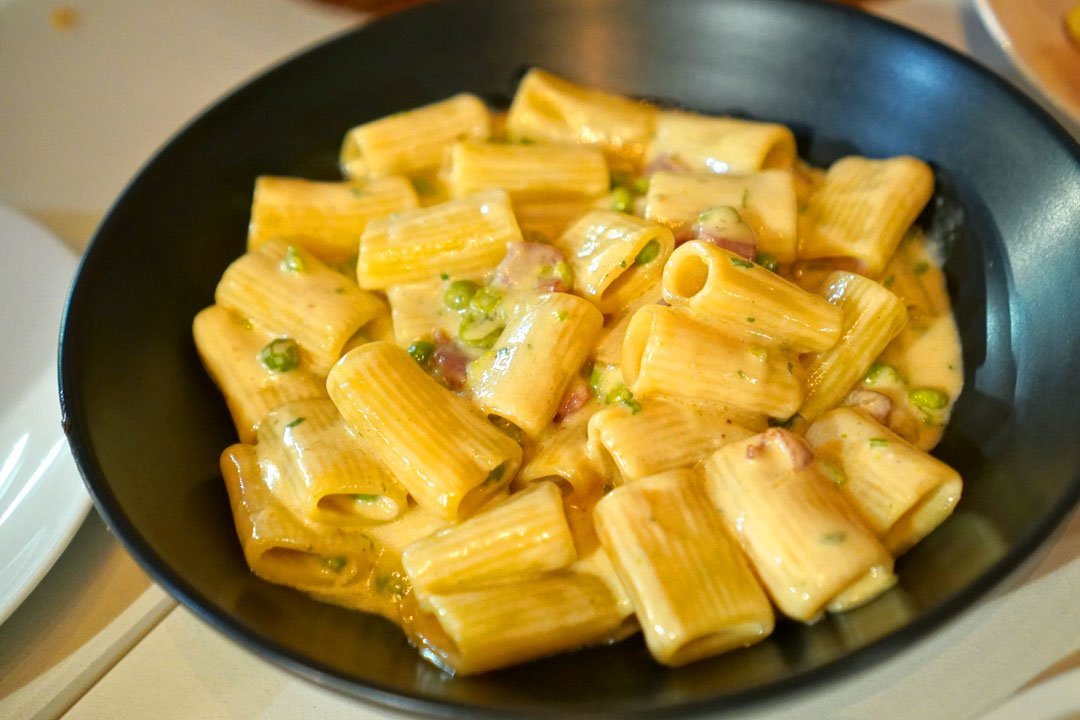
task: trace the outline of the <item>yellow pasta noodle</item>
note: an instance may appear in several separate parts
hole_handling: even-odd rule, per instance
[[[472,590],[566,567],[576,559],[575,545],[564,513],[561,492],[553,483],[543,482],[517,494],[461,523],[417,541],[407,547],[403,556],[403,565],[422,604],[428,595]]]
[[[807,292],[776,274],[750,262],[727,250],[701,241],[693,241],[680,246],[672,255],[663,272],[664,298],[670,305],[688,310],[694,318],[737,333],[748,333],[783,342],[797,352],[824,351],[836,344],[841,332],[842,311],[822,298]]]
[[[646,198],[645,216],[647,220],[677,229],[693,225],[704,211],[721,206],[730,206],[752,228],[756,237],[758,251],[770,254],[780,263],[795,261],[798,241],[798,211],[794,176],[791,170],[766,170],[759,173],[716,175],[657,172],[651,176]]]
[[[554,243],[565,255],[574,272],[575,280],[574,291],[594,303],[605,315],[619,310],[640,295],[660,277],[664,265],[674,246],[674,240],[670,230],[662,226],[650,224],[626,214],[612,211],[595,210],[584,216],[570,227]]]
[[[255,443],[255,430],[262,418],[273,409],[294,401],[327,396],[322,379],[301,365],[285,372],[275,372],[263,365],[259,358],[260,352],[274,341],[274,336],[255,327],[252,322],[218,305],[213,305],[199,312],[193,322],[193,337],[204,367],[224,396],[241,442]]]
[[[622,353],[622,372],[628,387],[635,395],[666,394],[719,402],[780,418],[787,418],[798,409],[803,400],[804,371],[798,361],[776,348],[742,341],[714,328],[680,314],[671,307],[648,305],[635,312],[626,333]]]
[[[507,191],[516,205],[519,200],[531,198],[594,198],[608,191],[609,177],[604,157],[600,152],[586,148],[545,145],[526,145],[468,142],[458,142],[451,147],[449,158],[448,183],[453,197],[462,197],[483,189],[502,188]]]
[[[618,167],[632,167],[639,164],[652,132],[656,111],[654,107],[625,98],[578,86],[538,69],[528,71],[520,83],[507,116],[507,132],[513,139],[565,143],[579,143],[597,147],[605,152],[611,163]]]
[[[748,173],[766,169],[785,169],[791,167],[796,157],[795,138],[790,129],[783,125],[726,117],[712,117],[677,111],[664,111],[657,116],[654,136],[647,155],[647,161],[665,159],[682,164],[695,172],[708,171],[719,173]]]
[[[247,250],[254,250],[268,240],[278,239],[305,248],[324,260],[335,261],[351,258],[358,253],[360,237],[367,223],[372,219],[417,206],[417,197],[412,187],[404,178],[392,177],[361,183],[339,182],[319,182],[289,177],[261,176],[256,179],[248,235]]]
[[[843,325],[840,339],[829,349],[813,356],[807,362],[807,396],[798,413],[807,420],[812,420],[825,411],[837,405],[907,322],[907,310],[897,297],[876,282],[855,274],[837,271],[827,278],[826,297],[831,303],[841,306],[843,313]]]
[[[603,321],[602,315],[592,304],[573,295],[562,293],[553,293],[542,297],[512,320],[493,349],[480,358],[470,370],[470,387],[474,400],[483,412],[505,419],[534,437],[545,428],[554,416],[564,392],[583,364],[594,343]]]
[[[370,222],[361,237],[357,273],[360,286],[369,289],[383,289],[402,284],[430,281],[442,274],[464,277],[480,274],[494,267],[505,256],[507,243],[523,240],[505,191],[496,189],[484,191],[427,208],[406,211]]]
[[[563,488],[565,494],[582,497],[589,495],[601,487],[604,478],[590,459],[587,449],[587,423],[598,405],[591,403],[559,423],[553,423],[539,436],[533,446],[533,450],[513,482],[512,489],[519,490],[540,481],[551,480]]]
[[[878,277],[897,247],[901,239],[931,197],[934,185],[933,172],[924,162],[908,155],[884,160],[874,160],[858,157],[843,158],[830,167],[821,186],[810,196],[800,220],[799,256],[804,258],[853,257],[865,262],[870,277]]]
[[[518,444],[485,421],[467,401],[446,389],[425,373],[404,350],[389,342],[371,342],[348,353],[329,373],[327,391],[351,429],[359,435],[374,455],[421,505],[450,519],[468,516],[509,482],[519,468],[522,452]]]
[[[645,478],[616,489],[597,504],[595,513],[598,535],[631,598],[651,654],[666,665],[682,665],[695,660],[763,640],[772,632],[774,621],[772,606],[735,541],[731,538],[697,478],[689,470],[676,470]]]
[[[738,540],[777,607],[788,616],[804,622],[812,622],[828,605],[851,607],[890,587],[895,581],[892,558],[834,487],[824,478],[804,440],[786,430],[774,429],[720,449],[705,462],[706,487],[728,528]]]
[[[420,108],[395,114],[353,128],[346,134],[340,155],[341,168],[347,177],[353,178],[419,174],[442,163],[444,150],[454,142],[463,138],[483,140],[490,135],[490,113],[482,101],[474,95],[464,93]]]
[[[806,438],[826,466],[826,473],[894,555],[904,552],[928,534],[951,514],[960,498],[962,487],[960,475],[952,468],[908,443],[901,437],[854,410],[847,408],[838,408],[818,418],[807,431]]]
[[[339,357],[345,344],[354,333],[378,315],[385,305],[379,298],[358,288],[353,281],[330,268],[313,256],[281,241],[267,242],[233,262],[225,271],[216,289],[215,299],[218,304],[235,312],[276,336],[291,338],[298,344],[302,358],[314,372],[324,375]]]

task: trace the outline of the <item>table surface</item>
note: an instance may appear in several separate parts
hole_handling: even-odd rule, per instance
[[[0,199],[49,228],[78,254],[109,206],[145,160],[185,122],[223,94],[284,57],[362,22],[365,16],[308,0],[94,0],[71,0],[63,5],[35,0],[0,0]],[[45,579],[0,628],[0,718],[200,718],[261,719],[393,717],[388,711],[357,703],[296,678],[225,639],[175,602],[133,562],[93,510]],[[1018,579],[916,646],[871,668],[823,687],[775,702],[742,717],[808,718],[1062,717],[1032,711],[1018,702],[1045,687],[1044,699],[1080,676],[1080,515],[1061,531],[1042,559]],[[971,0],[877,0],[862,7],[918,29],[970,55],[1033,95],[981,22]],[[1035,97],[1077,137],[1080,126]]]

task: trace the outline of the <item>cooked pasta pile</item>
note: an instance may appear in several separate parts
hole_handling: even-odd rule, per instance
[[[776,612],[804,623],[866,603],[895,584],[894,560],[948,517],[962,494],[959,474],[927,453],[938,441],[962,382],[959,340],[939,266],[914,222],[933,193],[933,172],[918,159],[845,157],[822,171],[799,160],[792,131],[782,125],[669,110],[583,88],[535,69],[524,77],[508,113],[495,114],[468,93],[355,127],[343,139],[341,183],[265,176],[255,181],[247,252],[225,270],[212,304],[194,319],[194,338],[205,366],[225,397],[241,442],[224,450],[221,464],[243,553],[255,574],[329,602],[385,615],[401,625],[424,656],[450,672],[477,673],[641,632],[656,661],[676,666],[765,639],[774,629]]]

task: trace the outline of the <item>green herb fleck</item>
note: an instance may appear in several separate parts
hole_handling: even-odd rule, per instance
[[[505,461],[494,468],[490,471],[487,477],[482,484],[482,486],[489,486],[497,483],[501,481],[506,471],[508,465],[508,461]]]
[[[939,410],[945,408],[949,402],[949,398],[947,394],[939,390],[928,388],[920,388],[909,393],[909,400],[914,406],[923,410]]]
[[[928,272],[930,266],[928,262],[924,261],[919,261],[914,267],[914,273],[917,275],[922,275]]]
[[[746,320],[749,323],[754,323],[755,321],[755,317],[749,316],[751,317],[747,317]]]
[[[887,289],[891,289],[895,282],[895,275],[890,275],[885,278],[883,282],[883,286]]]
[[[887,447],[889,444],[889,440],[885,438],[874,437],[869,439],[869,445],[872,447]]]
[[[288,429],[294,428],[304,422],[306,418],[301,416],[288,423],[285,427]]]
[[[633,192],[639,195],[645,195],[649,189],[650,178],[646,176],[640,177],[634,179],[631,184],[631,188]]]
[[[344,294],[345,292],[345,288],[343,287],[338,287],[334,289],[335,294]]]
[[[449,275],[448,273],[442,272],[444,273],[440,273],[440,279],[444,281],[448,280],[450,276]]]
[[[731,262],[735,267],[744,269],[753,267],[754,263],[751,262],[738,257],[729,258]]]
[[[560,260],[556,264],[554,269],[556,277],[565,285],[568,291],[573,288],[574,278],[574,274],[572,269],[568,263],[564,260]]]
[[[568,314],[565,310],[560,310],[555,313],[556,317],[559,322],[564,322],[568,318]]]
[[[536,140],[529,137],[519,137],[517,143],[523,145],[532,145],[536,144]]]
[[[413,187],[418,194],[424,196],[428,196],[435,195],[438,191],[435,185],[428,179],[420,177],[414,177],[410,180]]]
[[[768,418],[768,426],[783,429],[790,429],[795,423],[800,416],[795,414],[786,419],[772,417]]]
[[[626,268],[627,266],[627,264],[625,260],[621,260],[619,264],[620,268]]]
[[[605,494],[609,493],[614,490],[614,486],[610,483],[605,483],[602,488],[602,492]]]
[[[742,196],[741,205],[744,209],[748,206],[748,202],[750,194],[750,188],[745,188]]]
[[[658,241],[654,239],[649,241],[635,257],[634,264],[638,266],[646,265],[656,259],[660,252],[660,245]]]
[[[306,268],[305,263],[299,251],[295,247],[290,245],[287,248],[284,260],[282,264],[282,269],[293,272],[300,273],[305,272]]]
[[[788,363],[787,361],[787,369],[789,373],[789,374],[793,374],[793,364],[790,360]]]
[[[372,503],[380,501],[381,496],[377,494],[352,494],[351,497],[354,501],[366,503]]]
[[[761,362],[767,362],[768,358],[768,352],[766,348],[761,346],[753,346],[750,351],[755,358]],[[748,320],[753,321],[749,317]]]
[[[356,187],[351,187],[350,191],[354,198],[358,199],[362,199],[368,195],[367,191],[362,188]]]
[[[478,290],[478,286],[474,282],[467,280],[461,280],[451,283],[444,294],[444,304],[448,309],[459,310],[466,308]]]
[[[386,574],[384,575],[377,575],[374,580],[375,589],[379,592],[388,594],[399,597],[405,594],[408,588],[404,581],[393,574]]]
[[[833,544],[838,544],[844,542],[846,539],[846,533],[842,531],[837,531],[824,535],[822,538],[822,542]]]
[[[340,556],[334,556],[336,557],[322,558],[321,561],[325,568],[333,572],[338,573],[342,571],[347,564],[347,558]]]
[[[273,372],[287,372],[296,368],[299,363],[299,348],[296,342],[289,338],[277,338],[264,347],[257,355],[258,360],[269,370]]]
[[[737,371],[737,373],[738,377],[742,379],[747,379],[748,377],[746,373],[742,370],[741,369]]]
[[[847,478],[842,469],[830,461],[822,460],[820,464],[822,470],[828,479],[836,485],[842,485],[847,482]]]
[[[612,191],[611,198],[611,208],[618,212],[629,213],[632,207],[632,195],[629,189],[623,186],[619,186]]]
[[[417,340],[410,345],[408,349],[409,355],[421,366],[426,365],[433,355],[435,348],[433,343],[423,340]]]
[[[775,272],[778,270],[780,265],[778,260],[770,254],[765,252],[758,252],[755,257],[755,262],[759,265],[770,271]]]

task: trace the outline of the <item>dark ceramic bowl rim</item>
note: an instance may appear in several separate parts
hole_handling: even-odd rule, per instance
[[[249,630],[217,610],[214,602],[181,578],[159,556],[131,522],[117,500],[82,429],[83,411],[76,392],[73,367],[77,360],[66,344],[71,304],[77,300],[88,257],[93,254],[99,236],[107,234],[117,207],[148,168],[154,165],[178,137],[194,132],[211,117],[242,101],[248,92],[272,83],[282,68],[300,58],[342,43],[354,42],[372,26],[424,13],[427,2],[347,30],[303,48],[239,84],[176,131],[139,170],[109,210],[83,255],[69,294],[61,326],[58,373],[63,427],[74,457],[97,509],[116,538],[155,581],[212,627],[249,650],[303,678],[353,698],[359,698],[405,712],[455,717],[505,717],[509,712],[451,700],[435,700],[421,695],[355,679]],[[741,710],[793,696],[846,675],[858,673],[923,639],[966,610],[1028,564],[1080,502],[1080,470],[1054,506],[1003,557],[950,598],[899,628],[827,664],[754,687],[706,700],[645,709],[619,707],[614,711],[622,715],[641,717],[682,717],[688,714]],[[821,4],[821,11],[850,16],[880,31],[900,35],[930,53],[985,77],[1059,141],[1080,166],[1080,147],[1062,126],[1019,89],[968,56],[909,28],[848,6]],[[776,3],[820,5],[812,0],[772,0]],[[586,714],[610,707],[579,707]]]

